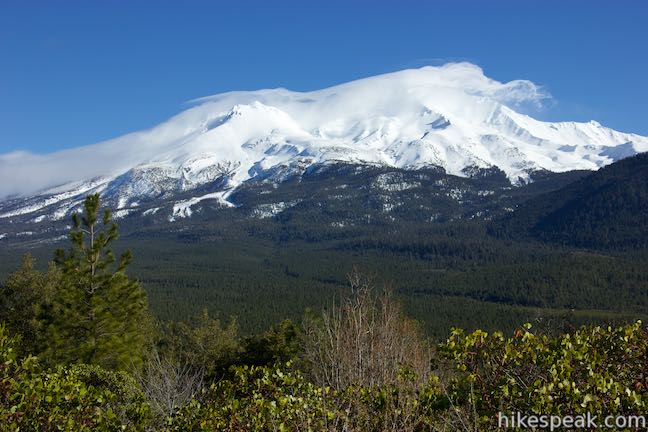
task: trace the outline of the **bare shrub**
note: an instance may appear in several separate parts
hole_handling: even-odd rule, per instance
[[[351,293],[321,317],[306,319],[303,326],[302,349],[306,367],[312,381],[323,388],[329,387],[338,391],[340,408],[346,415],[335,420],[331,430],[365,430],[400,431],[414,430],[422,418],[418,402],[418,392],[430,377],[432,350],[416,322],[405,315],[402,306],[388,285],[377,294],[373,279],[355,271],[348,276]]]
[[[134,375],[139,383],[152,410],[155,417],[161,419],[171,416],[176,410],[188,404],[190,400],[200,392],[203,387],[203,372],[190,366],[171,359],[160,356],[155,350],[145,363],[143,368]]]
[[[339,305],[334,305],[328,313],[324,313],[321,320],[309,319],[305,320],[302,341],[304,354],[311,377],[317,385],[341,389],[354,385],[372,387],[396,384],[399,380],[399,372],[406,368],[417,376],[417,381],[425,381],[430,371],[431,349],[429,344],[423,336],[416,322],[406,317],[399,301],[394,296],[390,286],[385,286],[380,294],[376,296],[374,280],[354,270],[348,277],[351,290],[351,294],[342,300]]]

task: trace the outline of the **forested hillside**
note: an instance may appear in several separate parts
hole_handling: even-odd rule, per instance
[[[648,246],[648,176],[648,152],[615,163],[585,177],[561,189],[538,196],[521,205],[514,213],[493,223],[489,229],[496,235],[507,238],[533,238],[553,243],[597,250],[621,250],[634,251],[644,249]]]
[[[123,234],[116,248],[131,249],[138,258],[132,265],[132,274],[139,279],[148,296],[154,315],[163,320],[187,320],[205,309],[224,320],[235,316],[243,333],[259,332],[283,318],[300,319],[304,310],[326,308],[345,290],[347,273],[356,267],[392,285],[411,316],[421,321],[428,335],[440,339],[447,336],[451,326],[492,330],[512,330],[523,321],[567,319],[575,325],[591,322],[634,320],[648,316],[648,256],[639,248],[632,252],[588,250],[542,241],[530,236],[511,238],[489,234],[492,227],[505,224],[497,219],[519,205],[520,213],[547,194],[558,194],[585,182],[582,172],[560,174],[538,173],[534,184],[513,188],[498,172],[484,172],[466,180],[437,171],[386,171],[376,168],[357,170],[350,165],[317,170],[275,189],[272,184],[258,183],[242,189],[234,198],[240,207],[226,210],[205,201],[192,217],[168,223],[161,214],[119,219]],[[21,242],[5,242],[0,252],[0,273],[6,276],[18,266],[25,251],[34,254],[41,269],[51,260],[51,250],[56,245],[35,236],[23,236]],[[276,211],[276,203],[295,203]]]

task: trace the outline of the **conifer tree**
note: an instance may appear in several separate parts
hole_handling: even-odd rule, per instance
[[[52,345],[48,357],[57,362],[70,362],[94,364],[113,369],[123,369],[141,363],[146,339],[142,329],[148,318],[147,298],[138,282],[129,278],[125,271],[131,259],[130,251],[124,252],[117,263],[110,246],[118,236],[117,224],[111,222],[110,210],[104,209],[101,227],[98,222],[98,214],[100,210],[100,198],[97,193],[86,198],[83,215],[73,214],[74,226],[70,234],[72,245],[68,252],[57,249],[54,262],[62,269],[63,280],[58,292],[57,319],[51,330]]]

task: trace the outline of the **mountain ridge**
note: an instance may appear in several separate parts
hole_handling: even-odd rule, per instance
[[[648,157],[648,153],[643,153],[612,164],[556,190],[535,197],[524,203],[511,214],[490,224],[491,233],[500,237],[520,240],[531,238],[551,243],[596,250],[640,250],[648,247]]]

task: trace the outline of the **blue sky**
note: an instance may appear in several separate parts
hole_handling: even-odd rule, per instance
[[[336,1],[247,1],[55,1],[3,0],[0,6],[0,153],[19,150],[41,153],[93,143],[154,125],[185,108],[187,100],[226,91],[284,87],[294,90],[312,90],[371,75],[451,61],[470,61],[482,67],[488,76],[501,81],[526,78],[540,85],[554,97],[534,116],[548,120],[596,120],[612,128],[648,135],[648,2],[638,0],[504,1]]]

